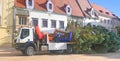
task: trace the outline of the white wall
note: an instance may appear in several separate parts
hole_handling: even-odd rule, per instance
[[[2,0],[0,0],[0,16],[2,16]],[[2,22],[0,17],[0,24],[1,26],[1,22]]]
[[[2,0],[0,0],[0,16],[2,13]]]
[[[83,23],[83,25],[88,25],[86,24],[91,23],[91,25],[99,25],[98,22],[99,21],[91,18],[84,18]]]
[[[64,26],[66,29],[67,25],[67,16],[64,15],[52,14],[46,12],[36,11],[32,10],[34,11],[30,11],[30,15],[29,19],[32,24],[32,18],[38,18],[38,22],[40,23],[38,23],[41,30],[42,31],[46,32],[46,31],[51,33],[52,32],[54,32],[54,28],[51,28],[51,19],[56,20],[56,28],[59,29],[59,21],[64,21]],[[48,19],[48,28],[43,28],[42,25],[42,19]],[[49,30],[50,31],[48,31],[48,30]],[[51,30],[52,30],[53,31],[51,31]]]
[[[84,18],[83,23],[84,25],[88,25],[86,24],[91,23],[91,25],[100,25],[111,31],[115,30],[116,25],[117,26],[120,26],[119,23],[120,25],[120,21],[116,19],[108,18],[110,17],[99,16],[99,19],[96,19]],[[106,20],[106,23],[103,21]],[[109,24],[108,22],[109,20]],[[112,24],[111,22],[112,20]],[[101,21],[102,21],[102,22],[101,23]]]
[[[105,19],[106,20],[108,21],[109,19],[111,22],[112,19],[106,17],[100,16],[99,15],[99,19],[94,19],[90,18],[92,19],[88,18],[85,18],[83,22],[85,26],[86,25],[89,23],[91,23],[91,25],[100,25],[106,28],[107,29],[112,30],[110,29],[114,26],[113,25],[105,23],[103,23]],[[103,21],[101,24],[101,18],[102,20],[103,18],[102,22]]]

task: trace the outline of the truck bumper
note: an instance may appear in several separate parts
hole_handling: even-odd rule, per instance
[[[23,43],[16,43],[15,46],[16,49],[19,50],[24,50],[25,48],[25,44]]]

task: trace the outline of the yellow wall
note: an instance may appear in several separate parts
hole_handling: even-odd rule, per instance
[[[0,5],[1,11],[1,19],[2,25],[0,27],[0,48],[1,46],[12,45],[11,43],[12,41],[11,37],[12,39],[12,23],[13,13],[12,9],[13,11],[14,0],[0,0],[1,7]]]

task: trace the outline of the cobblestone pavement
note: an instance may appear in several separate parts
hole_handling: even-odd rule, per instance
[[[51,54],[38,55],[30,56],[26,56],[22,55],[22,53],[18,51],[14,50],[16,49],[10,48],[0,48],[0,61],[120,61],[120,52],[113,53],[99,54],[68,54],[62,55],[64,54],[60,55],[59,53],[59,55]]]

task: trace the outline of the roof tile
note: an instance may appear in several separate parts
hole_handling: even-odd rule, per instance
[[[112,14],[114,13],[112,13],[108,10],[107,9],[102,7],[95,4],[91,4],[94,9],[96,10],[99,15],[101,15],[109,17],[117,17]]]
[[[60,14],[66,14],[65,8],[67,4],[68,5],[69,4],[72,8],[72,15],[75,16],[83,17],[83,16],[82,12],[77,4],[76,0],[52,0],[54,7],[54,12]],[[35,5],[34,9],[43,11],[47,11],[46,6],[47,0],[34,0],[34,7]],[[15,7],[24,8],[26,8],[25,1],[26,0],[15,0]]]
[[[81,8],[85,15],[86,16],[91,16],[88,14],[88,10],[92,8],[91,5],[90,5],[88,0],[77,0]]]

